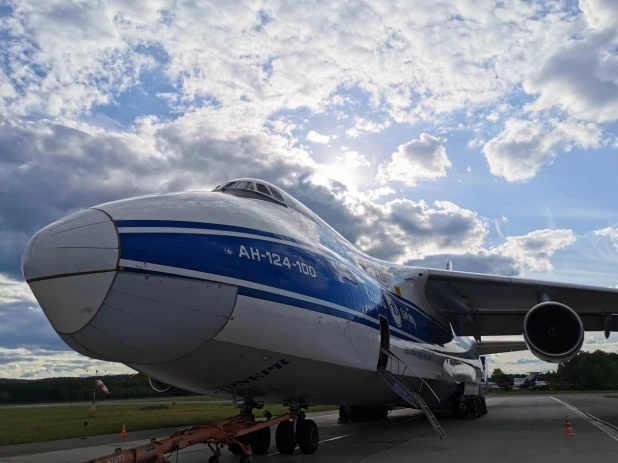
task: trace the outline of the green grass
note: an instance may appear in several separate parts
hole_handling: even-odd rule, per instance
[[[159,397],[155,397],[142,399],[125,399],[123,400],[138,402],[170,402],[202,401],[208,402],[209,401],[218,401],[231,400],[223,397],[203,396],[189,396],[169,397],[163,396]]]
[[[83,407],[59,407],[14,409],[8,408],[0,409],[0,445],[16,444],[70,438],[78,438],[82,436],[83,424],[87,420],[86,436],[114,433],[120,434],[123,424],[126,424],[129,439],[133,431],[179,426],[183,427],[203,423],[235,415],[239,412],[231,405],[179,404],[163,409],[159,408],[146,410],[140,410],[144,405],[121,405],[110,407],[99,406],[96,418],[88,418],[89,407],[86,402]],[[274,416],[287,412],[286,408],[280,405],[265,405],[264,409],[268,409]],[[336,409],[336,407],[311,407],[312,412]],[[262,410],[257,410],[253,413],[258,417],[262,416]]]

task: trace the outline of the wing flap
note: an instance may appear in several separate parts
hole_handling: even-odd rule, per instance
[[[527,345],[522,341],[486,341],[484,342],[480,342],[476,344],[477,351],[481,355],[487,355],[491,354],[511,352],[528,350]]]

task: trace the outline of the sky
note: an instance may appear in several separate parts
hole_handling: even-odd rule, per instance
[[[386,261],[442,268],[450,258],[454,269],[613,287],[618,285],[618,3],[613,0],[523,0],[332,1],[134,0],[66,1],[0,0],[0,377],[27,378],[88,374],[96,368],[112,373],[129,371],[125,366],[86,359],[70,350],[55,334],[22,278],[19,259],[30,236],[47,224],[71,212],[108,201],[147,193],[210,189],[229,178],[254,177],[273,182],[299,199],[362,250]],[[545,371],[555,366],[538,361],[528,351],[494,356],[490,366],[513,372]],[[617,350],[618,335],[588,334],[584,349]]]

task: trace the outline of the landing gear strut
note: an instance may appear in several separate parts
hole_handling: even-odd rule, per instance
[[[251,433],[236,437],[237,442],[229,443],[228,448],[231,453],[238,456],[247,455],[246,448],[250,447],[252,454],[262,455],[267,453],[271,442],[270,429],[266,427]],[[239,406],[246,422],[255,422],[255,418],[253,414],[253,409],[262,409],[264,404],[260,402],[247,401]],[[266,411],[263,414],[270,420],[270,412]],[[216,463],[218,462],[209,462]]]
[[[316,452],[319,442],[319,432],[316,423],[312,420],[306,418],[305,413],[298,409],[305,408],[309,404],[299,405],[295,403],[290,405],[290,412],[293,420],[280,422],[276,431],[276,446],[278,451],[282,454],[292,454],[298,444],[300,452],[304,454],[312,454]]]

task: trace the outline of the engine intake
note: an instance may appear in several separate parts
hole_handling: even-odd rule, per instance
[[[172,386],[157,380],[149,377],[148,381],[151,387],[155,392],[162,393],[168,392],[172,387]]]
[[[558,302],[548,301],[535,305],[526,315],[523,322],[523,337],[531,352],[539,359],[553,363],[565,362],[576,356],[583,344],[585,331],[581,320],[577,313],[567,306]]]

